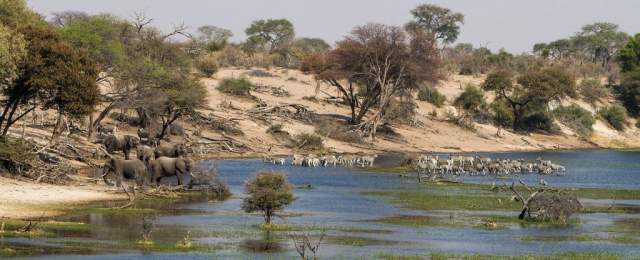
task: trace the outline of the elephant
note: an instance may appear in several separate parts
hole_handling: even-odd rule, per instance
[[[108,153],[111,154],[116,151],[122,151],[127,161],[129,158],[129,154],[131,150],[136,148],[139,143],[139,139],[134,136],[127,135],[120,137],[113,135],[108,135],[104,141],[105,148]]]
[[[146,164],[148,164],[150,160],[155,158],[154,151],[155,150],[150,147],[145,145],[139,145],[136,150],[138,159]]]
[[[161,178],[175,176],[177,177],[178,185],[183,185],[183,179],[185,174],[190,174],[192,167],[193,163],[190,159],[180,158],[158,157],[157,159],[150,161],[149,166],[150,178],[150,182],[159,185]]]
[[[123,180],[135,180],[137,185],[141,186],[144,185],[144,179],[147,173],[147,168],[143,162],[138,160],[126,160],[113,158],[107,161],[103,169],[103,174],[102,176],[106,184],[112,185],[106,178],[108,174],[113,172],[115,175],[117,183],[115,184],[120,185]]]
[[[182,156],[186,156],[187,152],[186,150],[186,146],[183,144],[175,144],[177,145],[169,146],[160,146],[156,147],[154,153],[156,158],[164,157],[177,158]]]

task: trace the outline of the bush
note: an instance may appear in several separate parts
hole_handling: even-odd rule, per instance
[[[552,120],[552,116],[548,113],[540,111],[534,112],[530,114],[523,118],[522,125],[522,129],[527,131],[531,131],[540,130],[550,132],[558,132],[559,130]]]
[[[13,174],[23,174],[29,169],[30,161],[34,159],[34,155],[30,153],[31,148],[27,142],[22,140],[17,140],[9,139],[5,137],[0,137],[0,173],[5,171],[9,172]]]
[[[302,134],[295,135],[293,139],[293,144],[297,149],[309,151],[320,151],[324,149],[324,147],[322,137],[315,134],[304,133],[300,133]]]
[[[412,100],[407,98],[403,98],[402,100],[397,100],[395,99],[391,101],[385,111],[384,119],[391,122],[405,123],[412,122],[415,117],[417,105]]]
[[[463,93],[455,99],[454,104],[457,107],[459,107],[468,112],[472,113],[476,113],[486,105],[484,94],[482,90],[477,87],[472,85],[468,85],[465,89]]]
[[[226,78],[221,81],[218,86],[217,89],[222,92],[230,95],[239,96],[250,96],[250,90],[252,89],[253,85],[248,79],[244,78],[233,79],[231,78]]]
[[[446,97],[439,92],[436,88],[432,87],[425,87],[427,88],[422,88],[418,93],[418,100],[429,102],[437,107],[441,107],[445,103],[446,99]]]
[[[501,127],[511,127],[514,121],[514,117],[513,113],[510,107],[503,101],[497,100],[490,104],[490,107],[493,114],[493,121],[494,125]]]
[[[623,106],[619,105],[611,105],[611,106],[604,108],[599,111],[599,115],[606,121],[615,129],[620,131],[624,130],[626,124],[627,114],[627,110]]]
[[[318,134],[332,139],[349,143],[362,143],[363,141],[361,136],[356,131],[352,131],[349,126],[340,122],[330,119],[322,119],[318,121],[315,127],[315,130]]]
[[[570,105],[572,106],[562,107],[555,110],[554,114],[558,120],[572,129],[581,135],[586,135],[590,134],[593,129],[593,125],[595,124],[595,120],[592,113],[575,104]]]
[[[596,79],[585,79],[579,84],[581,94],[584,100],[590,104],[594,105],[601,100],[607,97],[609,93],[608,89],[602,85],[600,81]]]
[[[243,199],[242,208],[245,212],[250,213],[258,211],[262,212],[264,218],[265,224],[270,224],[273,216],[279,211],[293,202],[295,198],[292,191],[293,187],[288,183],[286,174],[279,172],[259,172],[256,177],[245,184],[245,193],[249,196]]]
[[[209,77],[213,76],[218,70],[218,66],[216,62],[213,58],[209,57],[205,57],[200,59],[195,64],[198,71],[204,75],[204,76]]]
[[[640,69],[636,69],[635,71],[629,72],[624,75],[622,82],[618,88],[618,98],[622,103],[629,113],[633,116],[640,116]]]

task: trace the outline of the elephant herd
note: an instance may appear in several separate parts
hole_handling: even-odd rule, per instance
[[[360,166],[361,167],[372,167],[377,156],[378,155],[366,155],[362,156],[346,154],[347,155],[330,155],[318,156],[313,154],[307,155],[299,155],[295,154],[290,158],[265,156],[262,162],[278,165],[286,165],[289,158],[290,165],[294,166],[311,167],[328,167],[330,166],[335,167],[339,166],[346,167]]]
[[[471,156],[450,156],[447,158],[442,158],[432,155],[421,155],[415,164],[415,167],[418,173],[436,174],[469,175],[484,175],[488,174],[501,175],[535,173],[547,175],[566,171],[565,167],[559,164],[555,164],[548,160],[543,160],[539,158],[533,161],[526,161],[523,159],[492,159],[487,157]]]
[[[115,174],[116,183],[119,187],[125,180],[135,181],[137,186],[143,186],[149,184],[153,184],[158,185],[163,177],[177,177],[178,185],[182,185],[184,177],[191,174],[193,162],[186,157],[187,153],[185,144],[165,145],[161,145],[154,148],[145,145],[139,144],[138,139],[132,136],[126,136],[118,137],[111,135],[105,138],[104,143],[107,152],[111,154],[117,151],[121,151],[125,158],[121,159],[112,157],[105,163],[102,176],[107,184],[111,184],[108,180],[107,176],[111,173]],[[136,156],[134,159],[130,159],[130,154],[135,148]]]

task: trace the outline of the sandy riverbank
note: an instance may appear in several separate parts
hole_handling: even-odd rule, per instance
[[[70,206],[100,201],[127,199],[125,195],[116,193],[112,188],[102,185],[90,184],[59,186],[25,181],[0,177],[0,213],[0,218],[19,218],[21,219],[53,216],[65,213],[65,209]]]

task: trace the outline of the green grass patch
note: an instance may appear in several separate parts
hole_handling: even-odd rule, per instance
[[[397,241],[385,240],[381,240],[361,237],[341,236],[337,236],[333,237],[328,237],[327,240],[328,243],[336,245],[340,245],[356,247],[370,246],[381,245],[393,245],[398,243]]]
[[[376,220],[374,221],[377,222],[387,224],[407,226],[416,227],[466,227],[465,223],[458,222],[453,218],[448,218],[427,216],[409,215],[400,215],[398,216],[391,216]]]
[[[365,195],[387,197],[391,202],[400,204],[408,208],[420,210],[508,210],[512,211],[521,209],[521,204],[518,202],[511,202],[509,196],[500,196],[490,197],[478,195],[439,194],[424,192],[387,191],[371,191],[362,193]]]

